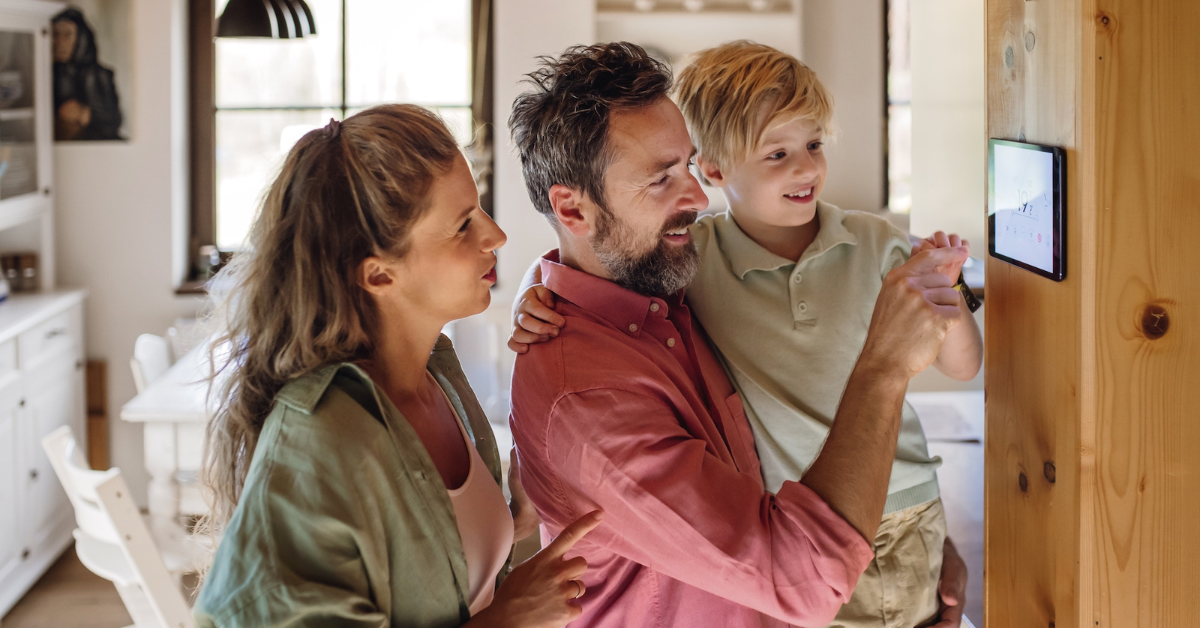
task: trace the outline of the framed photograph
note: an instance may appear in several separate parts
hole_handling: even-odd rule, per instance
[[[132,63],[131,0],[73,0],[67,8],[52,18],[52,33],[54,134],[55,142],[129,140],[129,106],[132,101]]]

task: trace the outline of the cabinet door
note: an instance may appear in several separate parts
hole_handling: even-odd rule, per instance
[[[30,454],[28,458],[28,499],[31,529],[34,544],[45,534],[53,532],[64,517],[72,517],[72,507],[41,445],[41,440],[62,425],[69,425],[80,443],[85,436],[80,430],[82,419],[81,392],[76,357],[64,356],[29,374],[26,387],[26,415],[32,438],[28,445]]]
[[[0,389],[0,582],[21,561],[24,544],[21,515],[24,511],[22,490],[23,466],[25,457],[21,451],[23,442],[18,430],[18,416],[20,412],[21,389],[18,383],[12,383]]]
[[[0,86],[0,201],[22,198],[30,202],[49,192],[50,156],[50,136],[49,35],[43,18],[32,15],[4,15],[0,29]],[[15,205],[0,202],[0,211]]]

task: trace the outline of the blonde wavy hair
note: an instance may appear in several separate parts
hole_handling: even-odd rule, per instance
[[[358,267],[367,256],[404,256],[410,228],[428,207],[428,192],[435,178],[448,173],[461,150],[441,119],[426,109],[411,105],[389,105],[372,108],[306,134],[290,151],[275,181],[271,184],[250,233],[247,251],[236,255],[217,280],[232,286],[216,313],[223,331],[214,348],[214,364],[223,363],[211,389],[219,407],[207,430],[202,476],[211,513],[199,523],[198,532],[215,540],[236,510],[264,422],[273,408],[275,396],[286,383],[328,364],[368,358],[379,319],[372,300],[355,279]],[[229,350],[218,360],[215,352]]]
[[[722,168],[727,168],[744,159],[757,148],[764,132],[776,123],[796,118],[811,120],[825,133],[832,133],[833,99],[812,70],[797,59],[772,47],[743,40],[739,40],[701,51],[679,75],[673,92],[699,155]]]

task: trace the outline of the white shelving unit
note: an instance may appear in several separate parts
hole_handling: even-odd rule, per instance
[[[85,433],[82,290],[56,290],[55,277],[50,18],[66,5],[40,0],[0,0],[0,252],[36,252],[39,262],[37,291],[11,295],[0,307],[0,617],[7,612],[70,544],[74,513],[41,448],[41,439],[58,427],[68,424],[81,438]]]

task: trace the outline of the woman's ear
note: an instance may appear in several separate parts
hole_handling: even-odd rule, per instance
[[[696,159],[696,165],[704,179],[711,185],[715,187],[723,187],[727,182],[720,168],[713,162],[697,154]]]
[[[548,192],[548,199],[553,209],[555,217],[561,225],[571,233],[577,236],[588,236],[591,230],[590,217],[585,210],[582,200],[582,194],[578,191],[561,184],[553,184]]]
[[[378,296],[383,294],[395,283],[396,279],[393,275],[393,271],[380,257],[372,256],[363,260],[358,267],[357,277],[359,285],[369,293]]]

